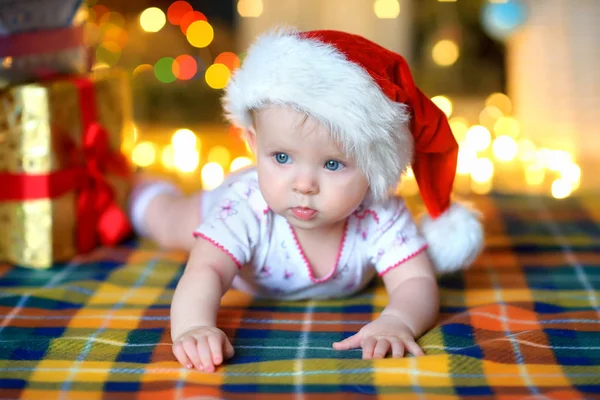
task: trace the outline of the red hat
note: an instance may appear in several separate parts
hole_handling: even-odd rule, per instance
[[[362,37],[347,33],[327,30],[303,32],[284,30],[263,34],[250,48],[242,66],[235,72],[226,88],[224,106],[228,118],[235,124],[244,128],[252,127],[251,111],[273,105],[289,105],[303,111],[317,119],[327,127],[348,153],[353,155],[368,179],[374,199],[383,199],[397,187],[402,171],[410,164],[418,184],[421,196],[428,212],[421,222],[421,230],[429,244],[429,254],[439,272],[448,272],[467,267],[481,251],[483,244],[483,231],[476,212],[461,204],[450,202],[456,169],[458,146],[444,113],[425,95],[415,85],[405,58]]]

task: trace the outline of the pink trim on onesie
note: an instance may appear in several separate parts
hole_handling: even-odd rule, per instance
[[[316,279],[313,274],[312,268],[309,261],[306,256],[303,249],[300,244],[298,240],[297,236],[291,225],[288,224],[292,233],[296,246],[304,262],[310,277],[311,281],[315,283],[321,283],[326,281],[332,278],[336,272],[338,268],[340,259],[342,254],[346,239],[347,235],[348,225],[348,220],[346,220],[343,233],[342,239],[339,246],[335,264],[331,272],[327,275],[319,279]]]
[[[380,221],[378,216],[376,212],[370,209],[365,209],[367,210],[362,211],[362,214],[359,214],[359,212],[355,212],[354,214],[357,218],[361,220],[365,218],[368,214],[372,214],[372,215],[378,225]]]
[[[419,249],[406,257],[399,261],[395,264],[387,268],[383,271],[378,274],[378,276],[382,276],[391,270],[397,267],[412,258],[423,252],[429,246],[425,245]]]
[[[193,233],[194,237],[199,237],[211,243],[217,247],[225,253],[234,261],[238,268],[239,269],[241,269],[243,265],[241,263],[237,258],[222,245],[211,238],[210,238],[203,234],[201,233],[195,232]]]

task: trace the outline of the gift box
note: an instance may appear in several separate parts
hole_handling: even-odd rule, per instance
[[[91,58],[85,38],[85,24],[88,14],[85,3],[81,0],[0,0],[0,89],[15,84],[45,79],[63,74],[83,74],[89,71]]]
[[[0,93],[0,260],[32,268],[47,268],[57,261],[65,261],[80,253],[85,253],[101,245],[114,245],[128,236],[131,230],[124,212],[130,186],[131,170],[128,157],[124,156],[122,149],[124,135],[132,128],[130,109],[129,85],[125,73],[108,68],[86,76],[65,77],[49,81],[12,87]]]

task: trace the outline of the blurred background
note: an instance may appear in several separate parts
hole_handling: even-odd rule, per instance
[[[599,126],[595,118],[600,108],[600,74],[596,71],[600,60],[600,0],[206,0],[96,0],[89,0],[88,40],[93,44],[94,69],[117,67],[127,71],[131,81],[134,126],[122,146],[141,170],[173,178],[190,190],[215,188],[228,172],[253,162],[239,133],[224,122],[219,98],[231,75],[244,59],[244,51],[258,34],[276,26],[293,25],[302,30],[333,29],[357,33],[403,55],[410,64],[417,84],[448,115],[454,133],[461,146],[455,190],[460,193],[519,192],[543,193],[561,199],[578,192],[600,189],[596,157],[600,150]],[[408,196],[419,192],[409,170],[398,189]]]

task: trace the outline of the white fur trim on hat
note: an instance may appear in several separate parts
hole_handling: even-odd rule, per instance
[[[250,111],[274,105],[289,105],[317,119],[331,131],[334,139],[340,142],[344,151],[355,158],[358,166],[365,174],[376,199],[383,199],[398,183],[402,171],[412,161],[413,139],[408,126],[409,115],[406,106],[388,98],[367,71],[348,59],[332,45],[326,44],[314,39],[303,38],[294,30],[283,31],[279,30],[261,36],[250,48],[241,68],[234,73],[226,89],[223,103],[227,118],[233,123],[246,129],[252,126]]]
[[[428,253],[438,273],[448,273],[469,267],[483,249],[483,229],[479,219],[479,213],[459,203],[453,203],[448,210],[434,220],[427,213],[421,218],[420,225],[421,231],[428,244]]]

